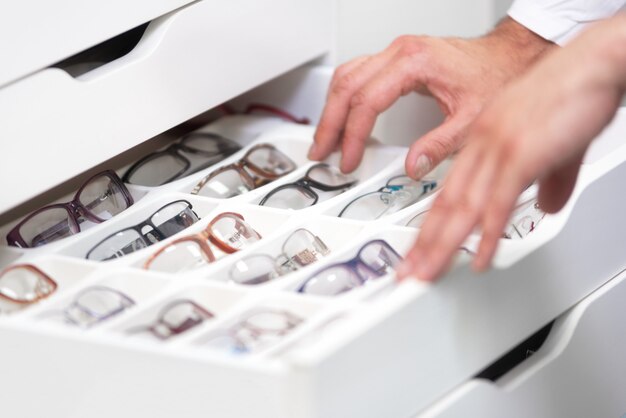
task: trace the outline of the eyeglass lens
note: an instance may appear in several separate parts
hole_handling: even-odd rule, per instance
[[[273,178],[282,176],[292,171],[296,168],[295,164],[284,154],[274,147],[262,146],[256,148],[246,156],[246,161],[256,169],[257,174],[264,174],[272,177]]]
[[[112,317],[120,314],[135,304],[129,297],[114,289],[103,286],[96,286],[86,289],[77,295],[74,301],[64,311],[65,318],[70,323],[84,327],[89,327]]]
[[[356,257],[351,260],[328,267],[318,272],[304,282],[299,291],[306,293],[324,295],[336,295],[350,290],[361,285],[368,280],[386,275],[400,263],[401,257],[385,242],[381,240],[374,240],[364,245],[359,251]]]
[[[163,238],[166,238],[179,232],[198,221],[199,219],[187,201],[176,201],[162,208],[150,217],[150,222],[158,229],[155,231],[152,226],[147,224],[143,226],[141,233],[136,228],[128,228],[120,231],[106,238],[90,250],[87,255],[87,259],[101,261],[121,257],[146,247]]]
[[[205,168],[222,160],[240,149],[239,145],[232,141],[210,133],[193,133],[183,137],[179,144],[174,144],[168,149],[151,154],[131,166],[125,175],[125,180],[130,183],[153,187],[162,185]]]
[[[252,189],[251,185],[246,181],[240,171],[234,168],[224,170],[213,176],[203,187],[198,190],[197,194],[203,196],[207,197],[225,199],[237,196],[246,193]]]
[[[38,247],[78,233],[79,229],[75,223],[72,216],[66,208],[60,207],[53,207],[38,212],[20,227],[19,232],[29,247]]]
[[[5,270],[0,277],[0,295],[12,301],[19,303],[32,303],[43,298],[48,296],[54,292],[56,288],[56,284],[37,270],[25,267],[18,267]]]
[[[114,216],[119,214],[129,206],[126,200],[124,193],[119,184],[115,182],[108,176],[104,175],[95,178],[83,187],[78,198],[81,204],[93,215],[103,221],[110,219]]]
[[[207,319],[212,318],[213,314],[203,308],[191,300],[178,300],[167,305],[161,313],[159,319],[152,328],[153,332],[160,338],[165,339],[181,334],[201,324]]]
[[[21,224],[18,232],[29,247],[38,247],[75,234],[80,231],[80,224],[88,220],[82,216],[80,211],[73,215],[67,205],[53,205],[35,213]],[[93,178],[81,188],[78,200],[87,217],[97,222],[105,221],[127,209],[132,203],[128,198],[128,191],[122,189],[123,186],[107,174],[105,173]]]

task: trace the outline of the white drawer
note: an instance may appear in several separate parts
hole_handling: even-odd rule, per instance
[[[61,256],[30,258],[60,281],[61,293],[17,315],[0,318],[0,338],[12,344],[0,345],[0,356],[14,360],[0,364],[0,374],[11,377],[0,381],[0,393],[11,393],[3,407],[15,417],[39,416],[46,411],[52,417],[79,416],[104,417],[125,414],[131,415],[239,418],[247,416],[281,418],[407,417],[428,406],[465,382],[544,324],[558,317],[626,267],[623,249],[626,245],[626,224],[622,221],[625,198],[616,193],[626,176],[626,148],[584,168],[573,198],[561,215],[545,218],[536,233],[521,241],[506,242],[498,252],[494,270],[483,276],[474,276],[463,266],[452,271],[445,279],[431,286],[408,281],[395,287],[390,276],[333,299],[293,293],[309,272],[301,271],[262,286],[242,288],[225,282],[225,263],[249,254],[246,250],[187,274],[165,275],[138,270],[138,258],[101,264]],[[242,199],[225,202],[206,200],[208,212],[235,211],[261,225],[262,212],[271,213],[272,230],[283,216],[282,234],[304,224],[320,237],[342,247],[321,263],[347,260],[367,238],[383,238],[400,252],[406,251],[415,238],[415,231],[381,222],[364,225],[354,221],[326,218],[313,208],[296,213],[256,207]],[[200,345],[203,339],[245,310],[259,305],[289,308],[306,319],[301,328],[272,350],[243,358],[219,354]],[[196,287],[233,302],[222,317],[170,344],[127,338],[122,331],[133,322],[145,321],[148,313],[176,295],[188,294]],[[135,309],[98,329],[82,332],[46,321],[42,315],[67,303],[75,289],[86,284],[103,283],[124,287],[138,303]],[[143,204],[109,221],[112,228],[139,220]],[[268,252],[266,244],[281,246],[280,235],[268,233],[251,251]],[[373,176],[364,175],[361,186],[364,191],[395,169],[390,167]],[[313,134],[301,128],[290,133],[297,140]],[[31,397],[54,399],[48,403],[27,403]],[[76,239],[94,238],[97,230]],[[89,399],[82,403],[72,404],[68,399]],[[213,217],[202,213],[204,225]],[[166,198],[156,190],[151,197]],[[335,199],[347,201],[347,193]]]
[[[0,213],[140,143],[153,136],[278,75],[324,53],[330,46],[331,0],[273,0],[269,1],[239,0],[218,3],[206,0],[197,2],[152,22],[137,47],[127,55],[75,79],[62,70],[55,68],[46,69],[0,90],[0,136],[5,141],[0,156],[0,177],[6,186],[9,179],[19,175],[19,187],[0,198]]]
[[[32,73],[112,37],[191,2],[193,0],[136,0],[131,2],[123,0],[96,1],[74,0],[51,1],[22,0],[3,4],[0,10],[0,48],[3,64],[0,69],[0,86]]]
[[[548,338],[539,351],[495,382],[479,379],[475,379],[463,385],[419,416],[444,418],[459,417],[479,417],[483,418],[516,417],[550,418],[555,417],[620,417],[626,414],[626,363],[624,359],[626,351],[626,324],[624,320],[626,293],[626,273],[622,273],[585,299],[556,322]]]

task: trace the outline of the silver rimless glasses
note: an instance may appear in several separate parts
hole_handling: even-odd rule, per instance
[[[370,280],[382,277],[392,272],[403,258],[385,240],[377,239],[368,242],[362,246],[355,257],[347,261],[330,265],[318,271],[309,277],[297,290],[302,293],[332,296],[349,291],[364,284]]]
[[[204,340],[204,345],[213,349],[234,354],[247,354],[277,344],[297,327],[304,322],[303,318],[286,310],[285,309],[257,309],[246,314],[236,323],[230,327],[212,334],[209,338]]]
[[[533,199],[518,206],[514,212],[502,235],[503,239],[521,239],[533,232],[545,216],[545,212],[541,211],[536,200],[537,199]],[[407,222],[406,226],[417,228],[421,228],[429,210],[425,210],[418,213]]]
[[[232,266],[229,272],[229,276],[232,281],[239,284],[252,285],[263,283],[316,262],[330,253],[330,249],[319,237],[306,229],[300,228],[291,233],[284,242],[280,253],[277,258],[266,254],[254,254],[236,261]]]
[[[436,180],[432,179],[425,179],[416,181],[405,175],[398,175],[389,179],[385,186],[376,191],[359,196],[344,207],[338,216],[340,217],[359,220],[374,220],[399,211],[417,202],[427,196],[437,189],[438,184]]]

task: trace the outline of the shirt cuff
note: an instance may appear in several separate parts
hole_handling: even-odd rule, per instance
[[[563,16],[554,11],[547,10],[542,8],[533,8],[526,5],[522,6],[520,2],[514,2],[508,12],[508,14],[512,19],[521,24],[533,32],[545,39],[557,43],[555,44],[563,45],[573,38],[591,22],[579,22]]]

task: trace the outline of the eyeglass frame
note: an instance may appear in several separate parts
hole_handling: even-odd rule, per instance
[[[358,183],[358,178],[343,184],[335,186],[330,186],[319,182],[311,178],[310,174],[312,170],[323,167],[324,168],[335,170],[336,168],[326,163],[316,163],[307,170],[304,176],[297,180],[296,181],[284,184],[273,189],[264,196],[259,203],[260,206],[264,206],[271,196],[283,190],[292,188],[297,189],[304,190],[313,197],[313,202],[308,207],[315,205],[319,200],[319,195],[313,189],[320,190],[324,192],[328,192],[348,189]]]
[[[242,258],[238,261],[243,261],[259,257],[263,257],[269,260],[271,260],[274,266],[274,271],[279,277],[298,270],[299,268],[308,266],[318,260],[317,258],[309,263],[303,263],[298,260],[298,256],[304,252],[304,251],[300,252],[292,257],[288,257],[287,253],[284,248],[288,241],[298,232],[303,231],[309,234],[313,237],[313,239],[322,249],[322,255],[325,256],[330,253],[330,249],[319,236],[305,228],[299,228],[290,233],[289,235],[284,241],[281,247],[281,252],[278,256],[274,257],[268,254],[252,254]],[[241,283],[233,278],[233,269],[235,265],[234,263],[229,270],[229,280],[235,283],[245,285],[251,285],[264,283],[273,279],[273,278],[262,282],[248,283]],[[306,247],[305,251],[311,250]]]
[[[217,134],[210,132],[192,132],[183,136],[177,141],[171,144],[166,148],[160,151],[151,152],[140,159],[130,166],[123,175],[122,180],[127,183],[134,184],[130,181],[130,177],[143,165],[147,164],[151,160],[156,159],[163,155],[169,154],[177,157],[184,161],[185,165],[183,169],[160,185],[164,185],[173,181],[195,173],[208,167],[224,159],[240,150],[241,146],[234,141]],[[214,139],[219,140],[218,145],[219,154],[210,153],[205,151],[192,148],[184,144],[185,140],[194,136],[201,136]],[[185,174],[191,165],[191,161],[187,157],[180,153],[181,151],[192,154],[210,157],[216,157],[223,156],[222,159],[205,163],[191,172]],[[219,148],[221,144],[226,144],[223,148]]]
[[[379,243],[401,260],[404,258],[385,240],[381,239],[375,239],[369,241],[362,245],[355,256],[345,261],[334,263],[320,269],[311,275],[297,288],[296,292],[306,294],[305,288],[308,283],[322,273],[333,268],[342,268],[347,269],[354,273],[356,278],[360,280],[360,285],[365,284],[369,279],[362,276],[357,267],[359,265],[363,266],[377,278],[383,277],[388,273],[381,274],[364,262],[361,256],[362,252],[371,244]]]
[[[87,253],[85,258],[90,260],[89,255],[104,242],[123,231],[132,230],[136,231],[143,242],[148,247],[154,244],[154,242],[150,242],[145,236],[149,233],[156,238],[156,243],[170,237],[164,234],[151,220],[152,217],[165,208],[174,204],[183,202],[187,204],[189,209],[196,215],[198,221],[201,219],[193,209],[192,203],[184,199],[180,199],[167,203],[152,213],[148,218],[141,222],[129,227],[123,228],[105,237],[92,247]],[[149,226],[153,229],[144,235],[141,230],[144,226]],[[174,218],[170,218],[168,221],[172,220]]]
[[[83,328],[89,328],[94,325],[105,321],[125,311],[131,307],[136,305],[136,302],[126,294],[116,289],[107,286],[95,285],[83,289],[75,295],[71,303],[61,310],[62,315],[67,322],[73,325]],[[94,291],[95,290],[110,292],[117,294],[122,302],[120,307],[104,315],[100,316],[87,307],[80,305],[78,301],[80,297],[90,291]],[[96,320],[92,323],[82,323],[73,319],[69,312],[73,307]]]
[[[7,272],[19,269],[27,269],[34,273],[51,287],[51,291],[49,293],[42,295],[37,292],[35,292],[37,296],[35,299],[27,301],[13,298],[4,294],[0,288],[0,298],[16,304],[24,306],[33,304],[52,295],[58,289],[58,284],[47,274],[33,264],[23,263],[19,264],[11,265],[0,271],[0,281]]]
[[[241,352],[251,352],[250,347],[237,334],[242,330],[248,330],[255,341],[265,334],[281,337],[285,336],[291,331],[304,322],[304,319],[284,309],[273,309],[260,309],[250,312],[241,319],[232,325],[212,334],[211,337],[205,340],[205,344],[222,335],[230,337],[234,342],[238,344],[237,349],[242,348]],[[255,327],[250,323],[250,319],[259,314],[270,314],[279,315],[286,319],[287,327],[277,332],[272,330]]]
[[[292,160],[271,144],[265,143],[261,143],[252,147],[237,161],[233,163],[225,165],[213,171],[200,180],[189,193],[196,195],[214,178],[223,173],[232,170],[237,172],[245,185],[249,190],[253,190],[271,182],[294,171],[298,167]],[[285,173],[278,175],[266,171],[260,168],[248,159],[250,155],[258,150],[263,148],[267,148],[281,153],[293,164],[293,168]],[[257,177],[253,177],[246,169],[250,169]]]
[[[149,326],[139,326],[128,330],[125,332],[132,334],[142,332],[150,332],[152,335],[161,340],[166,340],[174,336],[179,335],[200,324],[207,320],[215,317],[215,315],[211,312],[192,300],[187,298],[186,298],[172,300],[161,308],[158,312],[156,319]],[[194,310],[201,313],[201,320],[188,327],[173,327],[165,321],[165,317],[171,309],[183,304],[190,304]],[[158,332],[159,326],[164,326],[170,333],[168,336]]]
[[[405,175],[397,175],[388,179],[386,185],[374,191],[363,194],[355,198],[346,205],[344,207],[337,216],[341,217],[348,208],[357,201],[367,196],[379,193],[386,193],[392,196],[396,192],[409,188],[418,188],[414,186],[396,185],[390,185],[389,183],[398,178],[403,177],[411,178]],[[415,197],[418,199],[437,189],[438,183],[436,180],[417,180],[422,183],[422,193]],[[404,209],[417,201],[415,201],[401,208]]]
[[[148,269],[154,260],[160,255],[169,247],[188,241],[196,243],[204,254],[209,258],[209,263],[216,261],[216,257],[207,242],[208,241],[217,247],[223,252],[227,254],[235,253],[239,250],[224,243],[213,234],[212,227],[218,221],[227,217],[234,217],[241,221],[246,222],[244,216],[235,212],[223,212],[214,217],[204,229],[197,233],[181,237],[173,241],[162,247],[150,256],[144,263],[143,268]],[[262,236],[251,226],[250,227],[262,240]]]
[[[123,182],[113,170],[105,170],[92,176],[82,184],[75,194],[71,201],[64,203],[57,203],[44,206],[30,213],[9,231],[6,237],[8,245],[23,248],[31,248],[22,237],[20,230],[26,223],[37,215],[45,211],[52,209],[64,209],[68,214],[69,226],[74,235],[81,232],[79,218],[83,217],[88,220],[97,223],[108,221],[97,216],[85,205],[80,201],[79,197],[84,190],[91,182],[99,177],[107,176],[121,191],[128,208],[134,204],[134,200],[131,194]]]

